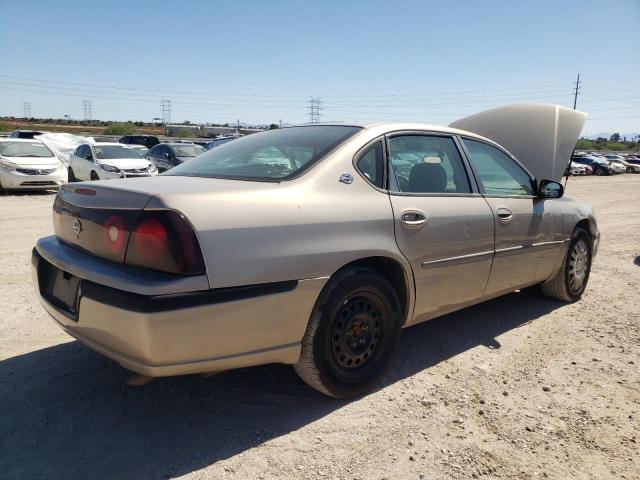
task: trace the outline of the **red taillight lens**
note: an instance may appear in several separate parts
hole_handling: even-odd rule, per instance
[[[182,215],[173,211],[142,212],[133,229],[127,249],[125,260],[126,264],[137,266],[170,273],[193,275],[205,273],[204,260],[196,237],[192,227]]]

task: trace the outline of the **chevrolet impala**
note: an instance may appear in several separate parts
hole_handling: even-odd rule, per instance
[[[34,282],[43,307],[63,329],[83,343],[137,373],[152,377],[217,371],[270,363],[292,364],[306,384],[332,397],[357,396],[377,386],[391,365],[404,328],[528,286],[539,285],[545,295],[570,303],[581,299],[600,237],[591,207],[565,195],[560,182],[585,119],[585,114],[554,105],[532,104],[492,109],[460,120],[447,127],[419,124],[340,125],[318,124],[278,129],[243,137],[216,148],[157,177],[63,184],[53,204],[54,235],[38,240],[32,255]]]

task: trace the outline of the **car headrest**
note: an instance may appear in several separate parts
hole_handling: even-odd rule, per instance
[[[430,163],[418,163],[412,167],[409,177],[409,182],[410,192],[423,193],[440,193],[445,191],[447,183],[447,175],[445,170],[440,164]]]

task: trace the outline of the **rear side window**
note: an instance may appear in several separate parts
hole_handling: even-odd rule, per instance
[[[360,130],[360,127],[342,126],[319,126],[294,127],[279,129],[248,135],[210,150],[171,170],[167,175],[175,175],[269,181],[287,180],[301,173]]]
[[[469,159],[478,173],[481,186],[487,195],[533,195],[534,193],[531,179],[524,169],[518,165],[515,161],[503,152],[492,146],[482,142],[463,138],[463,143],[469,154]]]
[[[356,168],[374,185],[380,188],[383,188],[383,152],[382,141],[378,141],[361,154],[356,162]]]
[[[409,193],[472,193],[461,156],[452,137],[421,135],[403,135],[390,138],[389,143],[389,156],[391,165],[397,181],[398,191]]]

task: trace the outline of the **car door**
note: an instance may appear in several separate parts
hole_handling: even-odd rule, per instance
[[[495,252],[491,274],[485,293],[490,295],[508,291],[547,279],[557,262],[559,251],[564,244],[563,239],[556,238],[552,232],[562,231],[558,223],[561,219],[559,214],[553,212],[553,208],[547,208],[547,202],[552,200],[537,197],[535,179],[512,157],[492,144],[476,139],[462,137],[461,142],[477,179],[479,188],[494,214],[495,232]]]
[[[390,171],[390,199],[394,215],[396,240],[400,250],[411,264],[416,286],[416,302],[412,324],[453,310],[482,296],[490,274],[494,241],[493,213],[473,182],[457,141],[453,136],[415,132],[403,132],[389,135],[387,140]]]
[[[90,150],[88,145],[82,145],[77,148],[72,168],[73,168],[75,176],[79,180],[87,180],[89,179],[87,163],[88,161],[87,159],[91,154]]]

